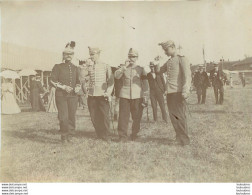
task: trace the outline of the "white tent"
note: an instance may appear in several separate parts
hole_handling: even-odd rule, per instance
[[[23,69],[18,73],[20,77],[21,76],[28,76],[35,75],[38,73],[34,70],[30,69]]]
[[[16,79],[20,78],[20,77],[17,73],[17,72],[9,70],[5,70],[1,72],[0,75],[1,76],[5,78]]]

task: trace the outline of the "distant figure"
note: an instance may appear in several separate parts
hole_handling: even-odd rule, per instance
[[[158,103],[162,113],[162,117],[165,122],[167,123],[167,115],[165,107],[164,96],[166,86],[164,78],[162,73],[158,73],[156,72],[156,68],[153,62],[150,62],[150,66],[151,72],[148,73],[147,76],[148,81],[150,90],[150,97],[153,113],[153,117],[155,122],[158,120],[157,115],[157,103]]]
[[[55,87],[51,87],[49,94],[48,101],[48,105],[47,112],[52,113],[57,113],[58,111],[56,104],[55,95],[56,89]]]
[[[49,94],[49,92],[46,87],[47,86],[43,85],[43,88],[45,92],[44,93],[42,96],[43,102],[44,104],[48,104],[49,98],[48,100],[49,96],[48,98]]]
[[[41,98],[40,94],[45,92],[43,88],[41,83],[40,78],[41,77],[37,76],[36,77],[32,79],[30,88],[31,94],[30,92],[31,96],[31,101],[32,111],[38,112],[39,111],[46,111]]]
[[[233,81],[232,74],[230,74],[230,87],[233,88]]]
[[[11,83],[11,79],[5,79],[5,80],[4,84],[3,82],[1,87],[2,89],[1,94],[1,98],[2,114],[16,114],[21,112],[21,111],[15,99],[14,94],[13,84]]]
[[[207,74],[204,70],[204,66],[202,65],[199,66],[199,71],[196,72],[193,81],[193,83],[196,88],[198,100],[198,104],[205,104],[206,96],[207,89],[210,85],[209,79]]]
[[[214,89],[215,98],[216,102],[216,104],[223,104],[224,98],[224,89],[223,84],[224,86],[224,80],[226,80],[226,76],[223,71],[219,69],[218,64],[215,63],[214,66],[214,70],[212,70],[210,74],[210,78],[212,85]]]
[[[244,72],[241,74],[241,78],[242,86],[245,87],[246,83],[245,77],[245,73]]]

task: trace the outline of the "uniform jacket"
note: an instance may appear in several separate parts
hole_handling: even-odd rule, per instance
[[[194,75],[193,83],[196,88],[201,87],[206,88],[210,86],[210,84],[208,76],[206,72],[204,70],[202,73],[198,72]]]
[[[92,96],[102,96],[106,93],[109,95],[111,95],[113,89],[114,83],[114,77],[112,73],[111,68],[109,65],[102,62],[96,62],[95,64],[89,65],[88,64],[86,68],[81,69],[80,74],[81,81],[83,85],[84,92],[89,94],[87,95]]]
[[[155,72],[156,76],[155,78],[154,78],[151,72],[147,74],[147,77],[149,85],[150,93],[157,91],[158,92],[164,93],[165,91],[166,86],[165,81],[163,75],[164,74],[156,73]]]
[[[166,89],[168,93],[175,93],[180,92],[185,93],[189,93],[191,81],[191,74],[190,67],[188,61],[184,56],[176,55],[175,56],[170,58],[160,69],[160,73],[166,73],[167,75]]]
[[[62,85],[66,85],[71,87],[74,89],[77,84],[80,84],[78,69],[76,66],[71,63],[60,63],[62,64],[57,64],[53,67],[51,75],[51,80],[54,82],[59,83]],[[55,94],[55,96],[76,96],[76,95],[73,90],[71,93],[67,93],[65,90],[58,88],[57,87]]]
[[[122,86],[120,92],[120,98],[133,99],[137,99],[147,95],[148,89],[148,83],[146,79],[143,79],[146,74],[143,68],[138,65],[128,65],[126,68],[125,72],[122,71],[122,68],[120,68],[116,71],[115,72],[115,78],[118,79],[122,79]]]
[[[217,72],[214,70],[213,69],[210,73],[210,79],[212,83],[213,86],[216,87],[222,87],[224,84],[224,80],[226,79],[226,75],[225,74],[222,70],[218,70]]]

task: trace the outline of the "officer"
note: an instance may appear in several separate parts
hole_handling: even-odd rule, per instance
[[[75,128],[75,116],[77,108],[78,100],[77,94],[80,90],[80,84],[77,67],[72,64],[72,59],[74,55],[74,51],[73,48],[75,47],[68,44],[63,52],[63,63],[57,64],[53,67],[51,75],[51,82],[56,88],[55,96],[57,109],[58,109],[58,117],[60,125],[61,140],[63,143],[72,141],[70,135],[73,135]]]
[[[134,141],[137,137],[137,135],[140,129],[140,124],[142,116],[143,106],[142,106],[147,95],[148,91],[148,84],[146,78],[146,74],[143,68],[136,64],[138,57],[138,52],[131,48],[128,54],[128,60],[126,60],[125,64],[120,67],[115,73],[115,79],[122,79],[122,86],[120,92],[119,109],[118,132],[119,136],[119,140],[123,142],[127,140],[127,135],[129,119],[131,112],[133,122],[132,125],[132,129],[131,140]]]
[[[150,90],[150,96],[151,104],[153,112],[153,116],[155,123],[157,120],[157,103],[158,103],[162,113],[162,117],[165,122],[167,123],[167,115],[165,107],[164,99],[164,95],[166,87],[164,78],[162,74],[156,72],[156,67],[154,64],[154,62],[150,62],[150,66],[151,72],[148,73],[147,76],[148,81]]]
[[[184,56],[178,55],[176,49],[174,41],[166,41],[168,42],[163,42],[159,44],[163,49],[166,55],[171,58],[159,69],[160,73],[166,73],[167,75],[166,91],[167,97],[167,104],[170,117],[172,123],[176,133],[176,144],[183,145],[189,145],[190,141],[188,134],[187,120],[186,113],[187,108],[186,105],[186,99],[188,98],[191,80],[190,66],[187,60]]]
[[[88,84],[85,79],[81,79],[83,88],[84,89],[84,93],[88,94],[88,100],[87,98],[88,107],[93,125],[98,138],[108,142],[109,124],[109,111],[110,107],[109,103],[114,84],[114,78],[110,66],[100,61],[100,54],[101,50],[98,48],[93,48],[89,47],[90,60],[86,61],[87,67],[87,77],[90,79]],[[85,78],[86,76],[81,75],[81,78]]]
[[[219,68],[217,63],[214,63],[214,68],[210,73],[210,80],[212,84],[214,91],[215,96],[216,104],[223,104],[224,98],[224,89],[223,84],[224,86],[224,81],[226,78],[226,77],[225,73],[221,70]]]
[[[200,65],[199,68],[199,70],[195,73],[193,81],[195,83],[193,83],[196,88],[198,101],[198,104],[205,104],[206,96],[207,89],[210,85],[209,79],[207,74],[204,70],[204,66],[202,65]]]

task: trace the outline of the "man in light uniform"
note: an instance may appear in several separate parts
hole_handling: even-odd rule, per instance
[[[161,45],[166,55],[171,58],[159,69],[160,73],[166,73],[167,75],[166,91],[167,97],[167,104],[170,117],[171,121],[176,133],[176,143],[180,145],[187,145],[191,142],[188,135],[187,116],[187,112],[186,99],[188,98],[191,80],[190,65],[185,57],[177,54],[175,44],[173,41],[166,41],[168,42],[163,42],[158,45]]]
[[[148,93],[148,84],[146,78],[146,74],[143,67],[136,64],[138,57],[138,52],[130,48],[128,55],[128,60],[126,60],[125,65],[121,65],[119,69],[115,73],[115,79],[122,79],[122,86],[120,90],[119,110],[118,131],[120,141],[127,141],[127,135],[129,119],[131,112],[133,122],[132,125],[132,129],[131,140],[134,141],[137,137],[137,135],[140,130],[140,124],[142,116],[143,107],[142,104],[144,100]]]
[[[86,75],[82,75],[82,71],[80,74],[82,85],[85,94],[88,94],[88,100],[87,100],[89,112],[90,112],[91,120],[95,129],[96,134],[99,139],[106,141],[108,140],[109,124],[109,111],[110,107],[109,102],[113,88],[114,82],[114,78],[110,66],[100,61],[100,54],[101,50],[98,48],[93,48],[89,47],[90,60],[87,61],[87,71],[89,79],[89,84],[87,84],[85,79]]]

